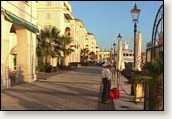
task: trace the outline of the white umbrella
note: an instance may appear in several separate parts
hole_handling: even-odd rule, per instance
[[[122,40],[120,40],[122,39],[118,40],[118,44],[117,57],[116,69],[119,71],[123,71],[121,70],[125,69],[124,60],[123,55],[122,44]]]
[[[140,31],[137,35],[136,42],[136,70],[140,70],[139,71],[141,70],[141,65],[142,59],[141,59],[142,45],[142,35]]]
[[[121,79],[121,75],[119,71],[123,71],[121,70],[125,69],[124,61],[123,56],[122,44],[122,40],[120,38],[118,41],[117,57],[116,63],[117,77],[116,76],[117,81],[116,79],[117,88],[119,88],[120,81]]]

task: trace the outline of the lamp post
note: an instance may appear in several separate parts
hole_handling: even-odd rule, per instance
[[[115,66],[116,62],[115,59],[116,61],[115,57],[116,49],[116,44],[115,41],[113,45],[114,49],[114,67],[117,67]]]
[[[119,49],[119,41],[123,40],[122,39],[122,35],[121,37],[120,32],[117,37],[118,41],[118,51]],[[119,62],[119,58],[118,60],[119,57],[118,55],[116,63],[117,62]],[[118,70],[118,63],[116,69]]]
[[[138,20],[140,13],[141,10],[137,8],[136,2],[133,9],[131,9],[131,13],[132,17],[133,20],[132,20],[134,24],[134,67],[133,67],[135,71],[136,67],[136,40],[137,26]]]
[[[121,37],[120,32],[117,37],[118,41],[118,49],[117,53],[118,55],[117,56],[116,67],[117,81],[116,80],[117,84],[117,88],[119,89],[119,88],[121,77],[120,70],[121,72],[121,55],[124,55],[122,54],[121,53],[121,47],[123,46],[119,45],[122,43],[120,43],[122,39],[122,35]]]
[[[110,62],[112,62],[113,58],[113,48],[111,48],[110,55]]]
[[[122,35],[121,37],[120,32],[117,37],[118,40],[121,40],[122,39]]]

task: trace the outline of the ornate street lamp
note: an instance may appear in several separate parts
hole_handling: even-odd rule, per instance
[[[134,25],[134,71],[136,67],[136,40],[137,26],[138,20],[140,13],[141,9],[138,9],[136,3],[135,3],[134,7],[131,11],[131,13]]]
[[[122,35],[121,37],[120,32],[117,37],[118,39],[122,39]]]
[[[111,48],[110,51],[110,62],[112,62],[113,58],[113,48]]]
[[[119,88],[121,77],[121,72],[120,74],[121,69],[121,65],[123,64],[121,64],[122,58],[121,60],[121,55],[123,55],[121,51],[122,49],[121,50],[122,46],[121,41],[122,43],[121,39],[122,41],[122,35],[121,37],[120,32],[117,37],[118,41],[118,47],[117,54],[116,67],[116,72],[117,76],[116,74],[117,78],[116,77],[117,86],[118,90]]]
[[[113,45],[114,49],[114,68],[116,63],[116,59],[115,56],[116,58],[115,52],[116,54],[116,44],[115,41]]]
[[[119,41],[122,40],[122,36],[120,35],[120,33],[118,34],[117,39],[118,39],[118,45],[119,45]],[[116,61],[116,64],[118,61]],[[115,45],[117,45],[115,44]],[[118,48],[120,48],[118,47]],[[118,50],[119,50],[119,49]],[[118,59],[117,59],[118,60]]]

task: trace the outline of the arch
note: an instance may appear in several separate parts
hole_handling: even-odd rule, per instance
[[[163,26],[162,28],[163,22],[163,5],[161,5],[160,8],[159,8],[155,18],[152,32],[152,41],[151,56],[151,62],[155,57],[155,51],[156,53],[155,48],[156,46],[158,41],[157,38],[157,37],[159,34],[158,30],[160,30],[161,33],[163,30]]]
[[[70,36],[72,34],[70,33],[71,31],[70,27],[66,27],[65,30],[65,35]]]

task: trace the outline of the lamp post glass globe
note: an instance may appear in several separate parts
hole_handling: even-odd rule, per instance
[[[134,6],[135,7],[131,10],[131,14],[132,16],[133,22],[138,22],[138,20],[140,13],[141,10],[137,8],[136,2]]]
[[[116,47],[116,43],[114,41],[113,47],[114,45],[114,50]]]

